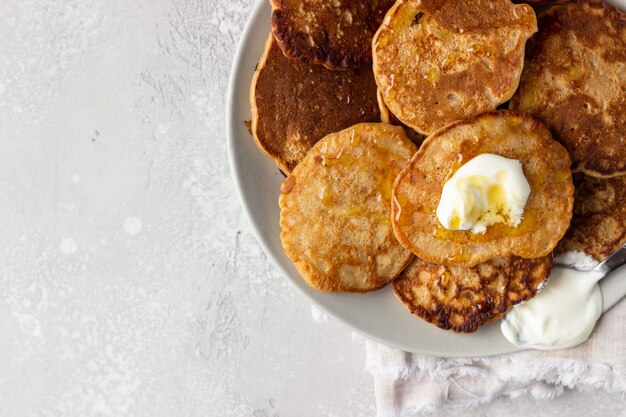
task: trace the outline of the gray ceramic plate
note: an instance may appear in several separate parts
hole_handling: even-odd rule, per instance
[[[258,150],[244,124],[245,120],[250,120],[249,95],[250,84],[256,64],[262,53],[264,44],[270,29],[270,7],[268,1],[260,1],[255,8],[247,24],[235,58],[229,86],[227,110],[227,124],[231,167],[241,202],[259,242],[268,256],[292,283],[317,307],[331,316],[345,323],[364,336],[407,351],[450,357],[471,356],[486,356],[520,350],[504,339],[499,330],[500,322],[485,326],[474,334],[462,335],[441,330],[412,315],[395,299],[390,286],[378,291],[364,294],[336,294],[319,292],[309,287],[298,274],[292,263],[283,253],[279,236],[279,209],[278,204],[279,186],[283,178],[274,163]],[[626,291],[626,269],[623,268],[602,281],[606,309],[616,303]],[[626,0],[612,2],[626,9]]]

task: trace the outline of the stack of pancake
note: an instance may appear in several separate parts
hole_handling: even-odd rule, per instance
[[[543,1],[477,0],[272,0],[272,30],[256,70],[251,87],[252,134],[258,146],[286,175],[279,199],[283,249],[309,285],[322,291],[365,292],[393,283],[394,294],[411,312],[443,329],[469,333],[505,314],[512,306],[536,295],[549,279],[553,253],[579,251],[601,261],[626,242],[626,141],[626,15],[599,0]],[[514,227],[503,223],[490,225],[484,233],[445,229],[435,214],[444,182],[464,163],[485,152],[518,160],[532,189],[520,224]]]

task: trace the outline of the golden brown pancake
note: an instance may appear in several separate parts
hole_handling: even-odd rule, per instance
[[[396,241],[390,223],[391,186],[396,176],[417,149],[400,127],[379,123],[375,124],[360,124],[325,137],[315,145],[303,160],[283,182],[279,201],[280,209],[281,239],[285,253],[294,263],[299,272],[310,286],[323,291],[341,291],[362,292],[380,288],[395,278],[411,260],[412,254]]]
[[[534,297],[547,281],[551,268],[551,256],[532,259],[524,259],[516,257],[496,258],[469,268],[454,266],[446,266],[425,262],[417,257],[393,284],[394,294],[413,314],[443,329],[466,333],[474,332],[481,326],[502,317],[512,306]]]
[[[429,134],[441,127],[456,120],[469,118],[490,110],[510,99],[518,86],[524,60],[524,48],[526,41],[537,30],[534,10],[528,5],[514,5],[508,0],[407,0],[395,2],[373,39],[373,64],[377,85],[382,92],[384,101],[394,115],[405,124],[424,134]]]
[[[559,243],[555,251],[556,254],[571,251],[581,251],[601,262],[626,243],[626,176],[610,178],[595,178],[580,173],[574,175],[575,195],[573,214],[570,226],[563,239]]]
[[[570,171],[570,160],[564,147],[552,139],[549,131],[542,123],[527,115],[504,110],[486,113],[471,120],[459,121],[441,129],[426,139],[407,167],[401,172],[395,181],[393,190],[392,223],[397,239],[420,258],[433,263],[470,267],[496,257],[517,256],[525,258],[536,258],[550,254],[567,229],[572,213],[574,187]],[[471,231],[447,230],[439,223],[436,213],[444,183],[462,165],[483,152],[519,160],[531,189],[521,222],[516,228],[500,223],[489,226],[484,234],[475,234]]]
[[[307,62],[320,64],[330,69],[355,69],[371,62],[371,41],[386,12],[394,2],[390,0],[367,1],[361,0],[272,0],[272,30],[285,56]]]
[[[252,133],[259,148],[277,163],[282,172],[290,173],[316,142],[326,135],[361,122],[379,121],[380,117],[377,103],[375,82],[370,67],[355,71],[330,71],[321,66],[292,61],[285,58],[270,34],[252,81],[251,92]]]
[[[553,7],[539,17],[540,32],[528,42],[526,60],[519,91],[511,102],[511,107],[531,114],[545,123],[552,132],[555,138],[567,148],[573,161],[573,169],[593,176],[606,177],[626,174],[626,15],[601,1],[577,1]]]
[[[424,140],[425,136],[404,124],[394,115],[390,111],[384,102],[380,90],[377,90],[377,98],[380,114],[381,122],[403,127],[409,139],[419,147]]]

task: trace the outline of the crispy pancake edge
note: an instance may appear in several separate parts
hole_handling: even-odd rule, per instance
[[[272,32],[285,56],[291,59],[322,65],[331,70],[341,70],[356,69],[371,62],[371,39],[386,12],[384,8],[391,5],[391,0],[379,0],[376,7],[369,10],[360,10],[366,16],[358,16],[358,10],[350,10],[346,6],[352,6],[368,9],[367,2],[356,1],[345,6],[340,2],[332,3],[326,0],[300,0],[300,10],[295,10],[288,0],[270,0],[272,8],[271,18]],[[329,30],[325,26],[330,23],[337,26],[329,35]],[[334,7],[336,12],[332,14],[324,7]],[[300,19],[305,20],[305,24],[299,26],[295,23]],[[304,11],[317,3],[319,7],[313,7],[314,11]],[[352,12],[357,12],[355,17]],[[358,24],[359,28],[354,27]]]
[[[574,213],[569,227],[565,235],[554,250],[556,254],[572,251],[584,252],[598,261],[603,261],[626,243],[626,176],[607,178],[600,178],[592,177],[582,173],[576,173],[574,177],[575,190]]]
[[[480,327],[496,320],[501,317],[515,305],[533,298],[545,285],[548,280],[551,269],[552,257],[547,256],[530,260],[516,257],[502,258],[487,261],[470,268],[440,265],[426,262],[417,257],[393,283],[394,296],[413,314],[442,329],[462,333],[472,333]],[[498,280],[503,280],[501,288],[492,288],[498,284]]]

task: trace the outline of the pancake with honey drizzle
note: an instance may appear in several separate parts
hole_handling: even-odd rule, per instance
[[[626,58],[626,14],[600,1],[577,1],[551,8],[539,18],[540,32],[529,41],[526,60],[519,91],[511,102],[511,107],[531,114],[545,123],[551,130],[555,138],[567,148],[573,161],[573,169],[593,176],[604,177],[626,174]]]
[[[525,258],[536,258],[550,254],[567,229],[572,213],[574,187],[570,171],[570,160],[564,147],[552,139],[549,131],[543,124],[527,115],[505,110],[486,113],[471,120],[459,121],[441,129],[426,139],[407,167],[401,172],[395,181],[393,190],[392,223],[396,236],[401,243],[421,259],[438,264],[453,264],[469,267],[496,257],[517,256]],[[447,230],[439,223],[436,212],[441,196],[444,183],[458,168],[483,152],[518,160],[532,190],[524,210],[522,222],[515,228],[500,222],[489,226],[483,234],[476,234],[471,231]]]
[[[611,178],[595,178],[580,173],[574,175],[575,195],[573,214],[570,226],[564,238],[558,244],[555,254],[572,251],[581,251],[601,262],[626,243],[626,176]]]
[[[280,236],[285,253],[295,264],[299,272],[309,285],[319,290],[361,292],[378,289],[394,279],[411,260],[413,254],[398,243],[393,233],[390,222],[391,187],[394,179],[417,149],[400,127],[379,123],[375,124],[360,124],[325,137],[315,145],[303,160],[283,182],[279,199],[281,232]]]
[[[355,71],[330,71],[321,66],[292,61],[285,58],[270,34],[265,50],[253,77],[251,89],[251,110],[252,116],[251,131],[259,148],[277,163],[282,172],[289,173],[294,168],[316,142],[327,134],[343,129],[357,123],[380,121],[376,95],[376,87],[371,69],[367,68]]]
[[[379,107],[381,122],[403,127],[409,139],[419,147],[425,138],[425,136],[411,128],[402,123],[396,116],[391,113],[389,109],[384,102],[381,91],[378,88],[377,93],[377,101]]]
[[[532,259],[526,259],[515,257],[495,258],[470,268],[455,266],[446,266],[425,262],[417,257],[393,284],[394,294],[413,314],[443,329],[466,333],[474,332],[481,326],[502,317],[512,306],[532,298],[546,284],[551,268],[551,256]]]
[[[272,8],[272,27],[273,33],[285,55],[290,58],[323,65],[330,69],[355,69],[371,62],[371,41],[387,10],[393,5],[394,1],[388,0],[367,1],[359,0],[271,0]]]
[[[524,61],[524,48],[526,41],[537,30],[534,10],[528,5],[514,5],[508,0],[407,0],[395,2],[373,39],[373,66],[377,84],[383,95],[384,101],[394,115],[405,124],[426,135],[455,120],[468,118],[496,108],[500,104],[509,100],[517,88]]]

